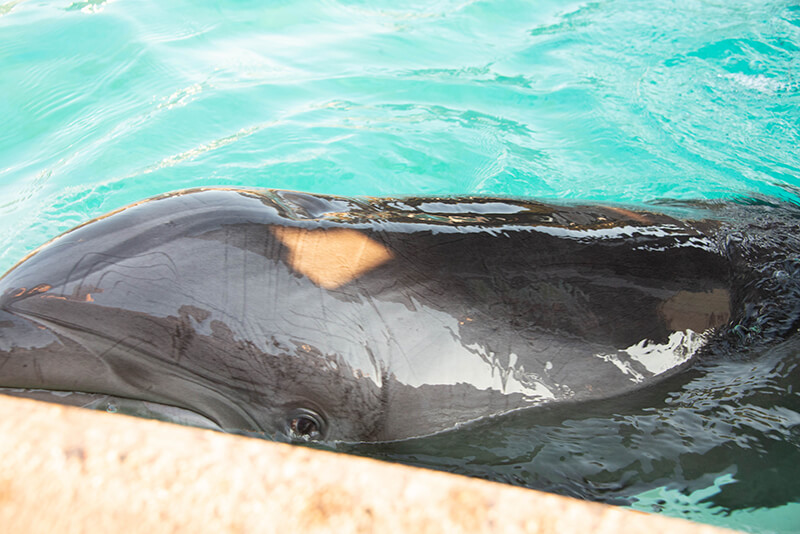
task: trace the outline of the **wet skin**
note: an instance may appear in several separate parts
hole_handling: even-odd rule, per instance
[[[0,279],[0,387],[15,394],[42,396],[37,390],[73,392],[87,403],[102,396],[186,410],[202,422],[229,431],[326,440],[363,441],[393,440],[436,433],[469,421],[553,402],[580,402],[626,394],[680,371],[724,330],[732,310],[730,263],[717,244],[716,225],[606,207],[558,206],[506,199],[351,199],[282,191],[213,189],[188,191],[148,200],[82,225],[41,247]]]

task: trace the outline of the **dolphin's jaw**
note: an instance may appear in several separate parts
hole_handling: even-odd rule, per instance
[[[0,393],[4,393],[54,402],[72,404],[91,409],[151,418],[205,428],[260,434],[267,432],[241,403],[234,400],[216,384],[191,370],[176,365],[149,351],[143,343],[87,328],[68,320],[45,317],[40,313],[17,310],[11,311],[0,309],[0,327],[6,327],[0,339]],[[9,329],[19,325],[35,331],[44,341],[30,354],[15,354],[15,333]],[[3,372],[3,366],[13,358],[31,358],[30,366],[36,368],[36,373],[29,373],[24,377]],[[57,353],[53,349],[69,346],[69,350]],[[158,388],[158,382],[166,379],[169,385]],[[88,372],[75,374],[76,367]],[[68,395],[72,396],[72,402],[64,402]],[[70,360],[81,362],[72,366]]]

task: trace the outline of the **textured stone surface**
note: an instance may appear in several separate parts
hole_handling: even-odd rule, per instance
[[[715,533],[720,529],[442,473],[156,422],[0,396],[0,530],[7,532],[140,532],[151,534],[166,532],[414,532],[582,532]]]

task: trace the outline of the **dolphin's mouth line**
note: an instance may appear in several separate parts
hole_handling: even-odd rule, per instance
[[[66,320],[53,319],[34,312],[22,311],[7,307],[6,311],[34,322],[76,343],[99,361],[126,386],[132,386],[135,391],[153,391],[146,387],[137,387],[127,380],[124,375],[116,370],[114,364],[110,363],[104,358],[105,354],[119,347],[125,350],[131,351],[148,362],[165,376],[178,376],[182,380],[196,386],[207,398],[211,398],[241,418],[249,428],[240,428],[244,431],[260,433],[265,431],[252,416],[217,387],[217,382],[184,367],[165,364],[164,360],[157,355],[143,349],[141,343],[133,344],[126,342],[126,338],[118,340],[93,329],[73,324]],[[197,409],[178,399],[158,394],[159,400],[149,400],[132,396],[121,395],[117,392],[103,391],[80,391],[69,389],[40,389],[40,391],[71,393],[77,393],[87,395],[106,395],[110,397],[169,407],[179,410],[184,410],[208,421],[216,428],[228,430],[229,425],[224,424],[216,418]],[[73,332],[79,332],[86,336],[93,336],[109,343],[110,348],[100,353],[90,348],[80,336],[76,336]],[[8,389],[0,386],[0,390]],[[219,385],[226,385],[219,381]],[[167,402],[161,401],[168,398]]]
[[[0,394],[60,404],[65,404],[82,408],[150,419],[225,432],[224,429],[211,419],[200,413],[183,407],[135,398],[124,397],[102,393],[35,388],[12,388],[0,387]]]

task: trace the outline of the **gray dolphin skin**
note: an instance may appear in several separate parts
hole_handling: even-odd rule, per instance
[[[211,188],[184,191],[147,200],[86,223],[34,251],[0,279],[0,392],[97,407],[103,403],[180,422],[283,439],[385,441],[428,435],[483,418],[554,402],[579,402],[620,395],[680,371],[729,323],[733,304],[729,263],[718,242],[715,222],[685,222],[664,215],[598,206],[558,206],[518,200],[477,198],[345,198],[284,191]]]

